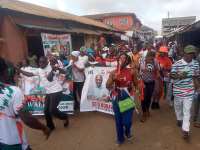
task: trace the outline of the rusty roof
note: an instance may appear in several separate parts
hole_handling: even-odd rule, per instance
[[[103,23],[88,18],[75,15],[65,12],[60,11],[45,7],[40,6],[33,4],[28,3],[15,0],[0,0],[0,8],[7,9],[15,11],[32,15],[40,16],[55,19],[68,20],[78,22],[84,24],[93,26],[106,29],[108,30],[111,29],[111,28]]]

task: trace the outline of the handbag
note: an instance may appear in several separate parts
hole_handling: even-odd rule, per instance
[[[119,106],[120,113],[123,113],[129,110],[134,108],[135,106],[135,104],[133,100],[129,97],[125,99],[118,102],[118,106]]]
[[[129,94],[126,90],[120,90],[120,95],[121,99],[120,99],[118,94],[118,104],[120,112],[121,113],[123,113],[129,110],[134,108],[136,105],[134,101],[132,99]]]

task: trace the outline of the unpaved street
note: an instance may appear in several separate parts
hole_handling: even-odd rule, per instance
[[[46,141],[40,132],[29,129],[27,131],[29,141],[31,145],[34,150],[115,150],[119,149],[124,150],[184,150],[196,150],[200,149],[200,144],[199,140],[200,136],[200,129],[192,128],[191,143],[186,143],[181,137],[181,130],[176,126],[175,117],[173,110],[166,104],[162,104],[162,109],[157,111],[153,111],[152,114],[151,119],[144,123],[140,123],[138,118],[135,114],[134,123],[134,129],[133,133],[134,137],[133,143],[126,143],[120,147],[115,146],[115,129],[113,117],[108,115],[96,112],[84,113],[79,113],[74,116],[70,117],[70,125],[68,129],[64,129],[61,121],[57,120],[56,121],[57,128],[52,134],[48,141]]]

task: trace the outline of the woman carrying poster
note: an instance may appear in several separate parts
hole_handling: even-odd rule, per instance
[[[136,80],[136,75],[133,69],[127,67],[131,62],[131,61],[130,57],[125,53],[123,53],[119,56],[118,61],[118,65],[117,70],[113,71],[110,75],[106,86],[110,91],[111,89],[111,96],[113,105],[113,109],[114,113],[116,126],[117,136],[117,145],[123,144],[125,140],[125,135],[129,141],[130,139],[131,141],[132,137],[131,130],[133,113],[134,107],[133,102],[129,105],[130,107],[124,111],[122,111],[122,109],[120,105],[121,102],[124,102],[129,100],[133,101],[134,100],[130,98],[130,93],[135,89],[137,81]]]

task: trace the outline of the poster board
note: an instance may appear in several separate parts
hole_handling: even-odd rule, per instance
[[[85,72],[86,76],[86,81],[85,81],[82,93],[80,109],[81,112],[93,111],[97,111],[109,114],[114,114],[113,112],[111,99],[110,98],[110,94],[107,88],[106,87],[106,83],[110,73],[112,71],[116,68],[113,67],[88,67],[90,68],[86,68]]]
[[[41,33],[42,40],[45,57],[49,52],[55,54],[59,54],[60,52],[66,54],[66,55],[70,55],[70,53],[72,49],[71,39],[71,35],[69,34],[55,34]]]

